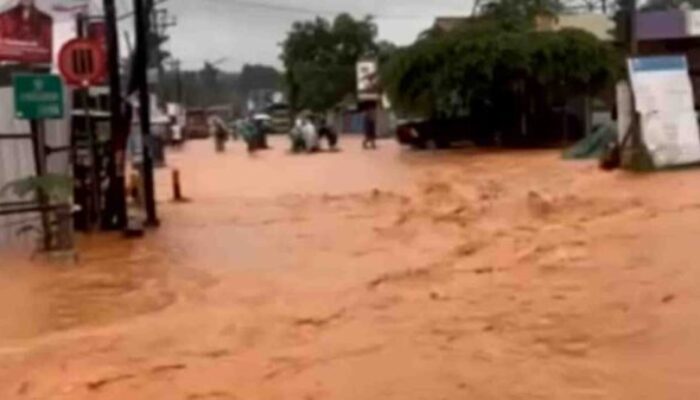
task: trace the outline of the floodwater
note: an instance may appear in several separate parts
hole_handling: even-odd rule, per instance
[[[180,169],[188,204],[170,203],[170,170],[158,171],[158,191],[161,228],[134,242],[115,236],[82,237],[77,265],[46,265],[20,252],[3,252],[0,274],[0,399],[72,400],[395,399],[694,399],[700,391],[700,318],[700,272],[694,262],[700,228],[700,170],[648,175],[599,172],[593,163],[564,162],[555,151],[491,152],[468,150],[417,153],[401,149],[385,140],[377,152],[361,152],[358,139],[345,138],[342,152],[296,156],[286,154],[286,142],[283,137],[272,141],[275,149],[250,157],[237,142],[224,154],[215,154],[213,142],[197,142],[169,155],[169,166]]]

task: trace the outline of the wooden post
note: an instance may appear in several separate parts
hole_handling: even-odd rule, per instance
[[[127,221],[126,195],[125,188],[125,149],[127,141],[126,134],[121,123],[122,114],[121,85],[119,65],[119,46],[115,4],[115,0],[103,0],[105,17],[110,95],[110,120],[111,142],[111,153],[108,171],[110,184],[107,194],[106,217],[103,225],[109,229],[125,229]]]
[[[180,172],[177,168],[172,171],[172,181],[173,197],[173,201],[177,203],[182,203],[187,201],[182,195],[181,178]]]
[[[30,123],[35,162],[36,174],[37,178],[41,178],[45,176],[47,171],[46,162],[46,147],[44,126],[43,121],[31,120]],[[48,252],[52,249],[53,239],[53,235],[49,213],[50,200],[44,190],[38,189],[36,194],[40,210],[43,235],[42,240],[43,250]]]
[[[98,147],[97,139],[94,131],[92,128],[92,120],[90,108],[90,87],[87,85],[81,89],[83,92],[83,99],[85,131],[88,138],[90,150],[90,158],[91,166],[90,170],[91,188],[90,186],[91,211],[89,214],[89,228],[92,232],[96,227],[96,223],[100,220],[101,212],[101,184],[100,169],[98,164],[99,160]]]
[[[146,216],[146,225],[154,227],[159,225],[156,208],[152,151],[152,143],[150,113],[150,95],[148,85],[147,71],[149,66],[148,59],[148,35],[150,31],[149,14],[152,7],[152,0],[134,0],[136,43],[136,57],[139,68],[135,71],[139,94],[141,129],[144,147],[142,176],[143,180]]]

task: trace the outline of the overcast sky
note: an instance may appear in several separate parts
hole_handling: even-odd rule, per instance
[[[175,57],[181,59],[185,68],[200,68],[205,60],[227,59],[222,68],[237,69],[246,63],[263,63],[279,66],[280,44],[294,21],[314,18],[314,10],[327,18],[340,11],[349,12],[359,17],[368,14],[376,15],[381,38],[400,44],[411,43],[419,32],[431,26],[435,16],[448,15],[464,15],[471,10],[472,0],[168,0],[164,6],[177,16],[178,25],[171,29],[170,49]],[[131,0],[120,0],[121,4],[126,5]]]

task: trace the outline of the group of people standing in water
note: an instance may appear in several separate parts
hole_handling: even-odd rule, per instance
[[[325,118],[316,116],[310,113],[301,113],[295,120],[294,125],[288,135],[290,142],[290,151],[294,154],[319,152],[323,150],[322,142],[326,141],[327,151],[338,151],[339,136],[336,130],[328,124]],[[209,121],[209,127],[211,135],[214,139],[217,152],[225,152],[226,143],[229,139],[236,140],[241,139],[246,143],[248,152],[253,153],[259,150],[269,149],[267,138],[268,131],[264,120],[256,120],[252,118],[248,118],[237,121],[231,128],[219,117],[212,117]],[[364,134],[363,149],[376,149],[376,126],[373,116],[368,114],[364,121]]]

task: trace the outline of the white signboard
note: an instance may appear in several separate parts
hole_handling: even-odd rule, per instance
[[[378,69],[377,62],[373,60],[368,60],[364,61],[357,62],[357,83],[358,97],[362,100],[375,100],[379,98],[378,79]]]
[[[636,102],[636,109],[640,114],[642,139],[650,153],[657,168],[691,164],[700,162],[700,133],[694,108],[694,98],[686,58],[682,56],[665,56],[636,58],[629,61],[630,74]]]

